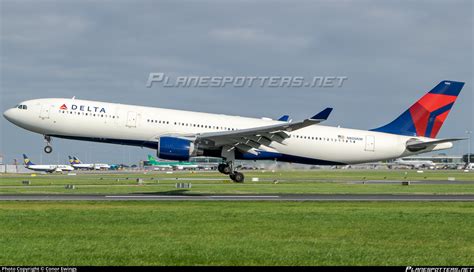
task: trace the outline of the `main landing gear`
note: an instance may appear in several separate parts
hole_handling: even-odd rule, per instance
[[[53,150],[51,146],[51,137],[47,135],[45,135],[44,138],[46,142],[46,146],[44,148],[44,152],[49,154],[49,152],[50,154]]]
[[[239,183],[243,183],[244,181],[244,177],[243,173],[239,172],[234,170],[234,166],[233,168],[234,162],[232,161],[228,161],[230,162],[223,163],[218,165],[218,170],[219,172],[229,176],[233,181]]]
[[[224,174],[229,176],[233,181],[239,183],[243,183],[244,181],[244,177],[243,173],[236,171],[235,170],[235,152],[234,147],[223,147],[222,152],[222,157],[224,157],[226,161],[227,162],[218,165],[218,171]]]

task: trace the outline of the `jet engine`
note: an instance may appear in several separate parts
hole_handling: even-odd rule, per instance
[[[199,156],[203,151],[199,150],[193,141],[183,138],[168,136],[161,136],[159,140],[157,151],[157,157],[168,160],[187,161],[190,157]]]

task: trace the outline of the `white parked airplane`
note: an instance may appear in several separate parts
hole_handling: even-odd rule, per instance
[[[317,125],[328,118],[332,108],[328,108],[310,118],[300,121],[293,122],[232,116],[110,103],[75,99],[55,98],[28,100],[4,112],[4,117],[16,125],[28,130],[44,135],[47,145],[44,152],[50,153],[52,149],[50,142],[51,137],[148,147],[157,150],[157,156],[163,159],[185,161],[191,157],[199,155],[221,157],[227,161],[217,167],[221,173],[228,174],[235,182],[243,182],[244,178],[242,173],[235,171],[235,159],[257,160],[261,159],[320,165],[341,165],[362,163],[393,159],[426,152],[451,148],[459,138],[439,139],[435,138],[464,84],[463,82],[442,81],[397,118],[388,124],[371,130],[359,130]]]
[[[70,165],[76,169],[98,170],[102,170],[104,169],[106,170],[110,168],[110,165],[102,163],[82,163],[78,158],[74,156],[74,157],[69,156],[69,159]]]
[[[401,158],[394,160],[395,165],[400,165],[409,166],[415,169],[418,169],[424,167],[432,169],[436,169],[436,165],[433,161],[429,160],[405,160]]]
[[[25,167],[28,169],[36,171],[42,171],[51,173],[54,172],[70,171],[74,170],[74,168],[68,165],[37,165],[31,162],[28,157],[24,154],[23,153]]]

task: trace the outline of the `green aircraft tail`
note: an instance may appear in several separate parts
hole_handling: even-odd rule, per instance
[[[155,158],[151,155],[148,155],[148,161],[150,162],[154,162],[152,163],[157,162]]]

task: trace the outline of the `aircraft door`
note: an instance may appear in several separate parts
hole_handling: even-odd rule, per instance
[[[369,151],[373,152],[375,149],[375,137],[373,136],[366,136],[365,139],[365,151]]]
[[[43,119],[49,119],[50,113],[50,105],[46,104],[42,104],[41,107],[41,109],[39,117]]]
[[[137,113],[135,112],[128,112],[127,116],[127,120],[126,125],[128,127],[136,127],[137,121]]]

